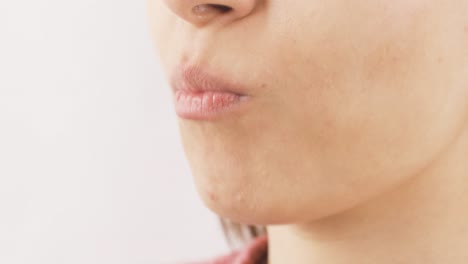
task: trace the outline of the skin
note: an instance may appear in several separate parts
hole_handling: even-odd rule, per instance
[[[221,216],[243,223],[269,226],[269,263],[467,263],[468,253],[463,252],[468,242],[465,224],[468,220],[468,182],[465,175],[468,170],[468,37],[468,1],[459,0],[439,1],[415,0],[377,1],[358,1],[332,0],[328,1],[224,0],[148,0],[152,29],[162,65],[168,76],[179,63],[199,64],[247,88],[250,96],[249,104],[241,110],[214,121],[198,121],[179,119],[181,136],[199,193],[208,207]],[[195,5],[211,3],[229,6],[232,10],[224,13],[213,8],[200,18],[190,12]]]

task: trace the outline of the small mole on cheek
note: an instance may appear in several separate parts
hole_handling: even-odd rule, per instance
[[[468,35],[468,25],[467,25],[463,27],[463,34]]]
[[[217,196],[213,193],[211,192],[207,195],[209,195],[209,199],[214,202],[217,201]]]

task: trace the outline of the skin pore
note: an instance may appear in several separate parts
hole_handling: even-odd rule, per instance
[[[221,216],[243,223],[269,226],[269,264],[294,263],[342,264],[347,263],[467,263],[468,181],[468,1],[460,0],[438,1],[416,0],[377,1],[243,0],[148,0],[152,29],[162,65],[169,77],[179,64],[196,65],[246,88],[250,101],[242,111],[230,113],[217,120],[198,121],[179,118],[181,136],[199,194],[209,208]],[[195,6],[214,3],[228,8],[207,7],[202,15],[192,12]]]

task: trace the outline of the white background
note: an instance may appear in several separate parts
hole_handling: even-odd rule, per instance
[[[0,263],[11,264],[79,264],[110,264],[169,263],[180,260],[194,260],[224,253],[227,249],[215,216],[204,207],[195,192],[189,170],[182,151],[169,91],[158,62],[148,28],[145,1],[111,0],[31,0],[13,1],[1,0],[0,5]]]

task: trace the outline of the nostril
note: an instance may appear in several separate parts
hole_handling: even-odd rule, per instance
[[[233,8],[225,5],[217,4],[202,4],[194,7],[193,6],[192,12],[197,15],[199,16],[203,16],[212,12],[215,11],[215,12],[224,13],[230,12],[232,9]]]
[[[208,4],[208,5],[222,13],[226,13],[232,10],[232,7],[224,5],[218,4]]]

